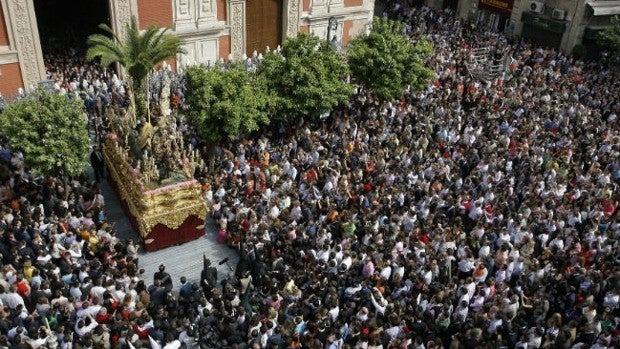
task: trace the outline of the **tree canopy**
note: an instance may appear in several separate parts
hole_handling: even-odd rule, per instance
[[[86,56],[89,60],[100,58],[102,66],[107,66],[113,63],[119,63],[125,68],[132,80],[132,88],[137,99],[138,108],[144,108],[144,94],[143,89],[149,72],[161,62],[178,54],[186,52],[179,37],[168,33],[168,28],[162,28],[154,25],[148,27],[142,34],[134,17],[126,26],[126,38],[120,38],[106,23],[98,26],[107,34],[93,34],[89,36],[87,42],[89,46]]]
[[[349,44],[347,50],[348,60],[352,76],[357,83],[374,92],[379,99],[384,100],[398,99],[403,95],[406,88],[409,84],[413,90],[423,89],[434,75],[433,71],[425,65],[425,59],[432,54],[432,47],[429,42],[422,40],[414,44],[405,33],[404,23],[386,19],[376,18],[373,22],[372,29],[368,35],[361,35],[353,39]]]
[[[280,53],[274,52],[267,53],[260,65],[258,74],[265,79],[268,89],[274,93],[276,111],[280,119],[293,119],[306,116],[315,116],[326,110],[330,110],[335,106],[348,100],[353,91],[353,87],[345,81],[349,71],[348,66],[343,56],[326,42],[318,37],[307,33],[299,33],[296,37],[287,39],[284,44]]]
[[[82,174],[88,164],[89,140],[85,116],[83,112],[83,102],[79,100],[71,100],[64,96],[49,93],[42,90],[38,90],[27,98],[10,102],[0,117],[0,128],[12,149],[23,153],[26,168],[33,176],[57,176],[66,175],[73,176]]]
[[[611,51],[618,52],[620,51],[620,16],[613,16],[611,22],[612,26],[608,27],[602,31],[598,35],[598,43],[603,46],[610,49]]]
[[[270,98],[267,94],[263,80],[245,71],[241,64],[236,64],[225,70],[220,68],[208,69],[203,66],[192,66],[185,71],[186,91],[186,101],[189,106],[188,121],[195,127],[202,138],[211,142],[217,142],[223,139],[236,137],[240,134],[256,131],[262,125],[268,124],[270,120],[266,107]]]

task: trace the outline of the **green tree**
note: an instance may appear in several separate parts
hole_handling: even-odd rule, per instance
[[[611,22],[612,26],[608,27],[599,33],[597,41],[602,46],[610,49],[610,51],[616,52],[620,52],[620,16],[613,16]]]
[[[305,33],[299,33],[296,37],[287,39],[284,44],[280,53],[272,52],[266,54],[264,59],[259,66],[259,75],[265,78],[269,90],[273,92],[276,96],[275,106],[278,117],[285,120],[306,116],[315,116],[326,110],[330,110],[335,106],[348,100],[353,91],[353,87],[345,81],[349,71],[344,57],[323,40],[316,36]]]
[[[120,38],[106,23],[98,26],[107,34],[93,34],[89,36],[87,42],[89,46],[86,55],[89,60],[100,58],[102,66],[107,66],[113,63],[120,63],[126,70],[131,79],[133,93],[137,107],[138,115],[144,115],[146,111],[146,94],[144,90],[147,76],[157,64],[178,54],[186,52],[179,37],[168,33],[168,28],[162,28],[154,25],[147,28],[144,32],[140,31],[135,16],[126,26],[126,38]]]
[[[208,69],[203,66],[192,66],[185,71],[185,80],[187,89],[186,96],[186,101],[189,106],[188,122],[197,129],[200,136],[206,141],[216,143],[226,138],[233,138],[243,133],[248,133],[258,130],[261,125],[266,125],[270,121],[266,106],[269,99],[263,80],[255,75],[246,72],[241,65],[236,64],[227,69]]]
[[[64,96],[39,90],[24,99],[11,102],[0,116],[0,127],[11,148],[23,152],[26,169],[35,176],[59,176],[64,175],[73,176],[82,174],[88,164],[89,140],[85,116],[83,112],[83,104],[81,100],[71,100]]]
[[[428,41],[422,40],[414,44],[405,33],[405,23],[379,18],[374,19],[372,29],[368,35],[361,35],[353,39],[349,44],[347,48],[348,61],[353,79],[365,88],[374,92],[379,99],[384,101],[401,98],[405,89],[408,84],[415,90],[423,89],[434,75],[433,71],[425,66],[425,59],[432,54],[432,46]]]

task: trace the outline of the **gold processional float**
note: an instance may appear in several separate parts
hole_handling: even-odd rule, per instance
[[[111,181],[134,228],[143,240],[145,250],[151,251],[197,239],[204,234],[204,219],[207,213],[207,205],[201,194],[201,184],[193,177],[195,168],[204,164],[198,153],[185,145],[181,131],[177,129],[176,117],[170,112],[169,93],[169,74],[163,74],[162,80],[164,84],[159,105],[155,106],[153,115],[137,120],[133,106],[126,110],[109,108],[107,115],[110,130],[103,145],[102,150]]]

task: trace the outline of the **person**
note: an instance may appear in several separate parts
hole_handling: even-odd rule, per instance
[[[94,171],[96,182],[100,182],[101,179],[105,179],[105,162],[101,151],[99,146],[95,145],[91,153],[90,158],[91,165]]]
[[[134,243],[133,239],[129,238],[131,239],[128,239],[126,248],[128,257],[132,259],[133,263],[138,266],[139,259],[139,255],[140,245]]]
[[[223,142],[210,161],[206,182],[213,183],[213,202],[231,234],[244,233],[239,248],[246,265],[217,284],[217,270],[206,260],[201,276],[212,291],[203,294],[194,281],[186,313],[158,278],[147,288],[131,258],[106,237],[91,251],[80,229],[85,216],[79,195],[95,191],[91,184],[78,181],[69,187],[49,178],[29,186],[21,161],[0,160],[0,185],[7,188],[0,221],[2,258],[0,297],[6,309],[0,313],[0,347],[36,347],[43,319],[47,320],[61,348],[94,347],[102,340],[98,329],[80,335],[92,317],[110,327],[110,347],[146,347],[151,337],[161,345],[200,335],[199,343],[210,348],[279,346],[285,343],[304,348],[350,347],[395,348],[495,347],[618,347],[618,290],[620,256],[617,186],[620,179],[618,114],[620,110],[618,76],[596,62],[581,62],[559,52],[525,43],[510,43],[500,34],[475,29],[449,11],[410,7],[402,0],[393,1],[386,9],[387,17],[405,21],[410,38],[429,40],[436,51],[425,61],[436,73],[435,80],[419,91],[408,90],[402,100],[380,103],[372,91],[362,91],[318,121],[307,120],[295,128],[283,128],[278,138],[245,136]],[[471,76],[466,66],[473,47],[488,46],[495,56],[499,53],[516,56],[515,71],[499,79],[485,82]],[[68,67],[54,68],[68,76],[62,85],[69,95],[96,85],[97,68],[72,62]],[[31,295],[25,300],[17,289],[17,281],[30,282]],[[29,278],[30,268],[39,268],[42,279]],[[72,260],[72,245],[86,252]],[[51,256],[35,263],[34,255]],[[50,298],[49,307],[39,298]]]
[[[191,296],[193,291],[194,285],[191,281],[188,281],[186,277],[182,276],[180,279],[179,294],[178,301],[180,306],[183,307],[184,311],[188,311],[191,304],[193,300]]]
[[[218,280],[217,270],[211,263],[210,259],[203,254],[203,269],[201,273],[201,285],[205,294],[209,294],[213,288],[217,286],[217,278]]]
[[[169,273],[165,271],[165,266],[164,264],[160,264],[157,272],[154,273],[154,278],[153,276],[154,281],[159,280],[159,281],[164,288],[168,291],[172,289],[173,285],[172,279],[170,274]]]

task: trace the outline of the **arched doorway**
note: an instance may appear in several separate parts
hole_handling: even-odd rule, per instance
[[[246,53],[249,57],[255,50],[259,52],[264,52],[267,45],[274,50],[282,41],[282,22],[283,4],[284,0],[251,0],[246,2]]]
[[[82,55],[86,47],[86,41],[88,36],[94,33],[101,32],[98,26],[101,22],[110,25],[110,5],[109,0],[33,0],[34,4],[42,51],[44,55],[68,53],[73,49],[77,55]]]

